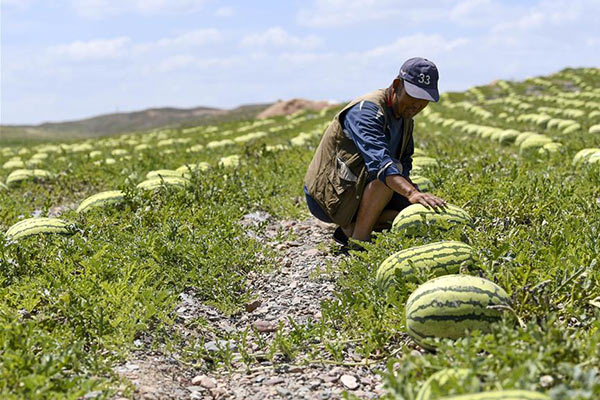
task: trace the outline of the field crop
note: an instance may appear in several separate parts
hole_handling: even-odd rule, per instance
[[[447,226],[447,231],[428,226],[420,237],[389,230],[378,234],[365,252],[353,252],[336,265],[328,265],[322,272],[336,276],[336,298],[321,303],[322,319],[279,329],[260,351],[274,363],[314,362],[347,363],[343,349],[354,342],[363,366],[388,364],[383,373],[387,398],[415,399],[420,387],[433,374],[447,367],[468,369],[480,380],[480,390],[521,389],[546,393],[553,399],[600,399],[600,149],[600,69],[567,69],[553,75],[516,82],[499,81],[458,93],[448,93],[416,118],[415,143],[425,156],[436,160],[423,163],[415,173],[430,180],[432,192],[470,213],[472,224]],[[139,338],[150,338],[143,349],[176,355],[182,363],[206,370],[225,370],[233,364],[230,350],[208,355],[202,344],[215,335],[236,342],[246,368],[253,368],[260,358],[244,347],[246,332],[219,332],[206,319],[192,321],[199,335],[192,344],[173,334],[174,312],[182,293],[189,293],[226,315],[236,316],[253,295],[247,288],[248,276],[278,268],[276,250],[258,239],[263,226],[247,227],[238,223],[248,212],[265,211],[279,219],[308,217],[302,190],[303,175],[322,134],[337,108],[316,113],[304,112],[285,117],[160,130],[70,142],[14,143],[0,147],[0,180],[5,183],[13,170],[46,171],[0,187],[0,231],[5,232],[18,221],[33,217],[58,217],[70,225],[68,235],[35,235],[15,240],[0,234],[0,397],[5,398],[79,398],[91,393],[97,398],[110,398],[125,384],[113,368],[140,347]],[[457,240],[472,246],[476,263],[469,273],[486,278],[506,290],[513,304],[489,333],[473,332],[459,340],[436,340],[437,352],[425,352],[407,335],[404,314],[405,301],[418,285],[410,281],[385,291],[376,282],[377,267],[390,255],[401,250],[444,240]],[[123,199],[78,213],[79,203],[96,193],[122,190]],[[156,189],[144,190],[137,187],[152,170],[178,170],[185,178],[160,176]],[[471,386],[457,381],[448,394],[464,393]],[[183,184],[166,185],[171,178]],[[583,149],[594,149],[573,159]]]

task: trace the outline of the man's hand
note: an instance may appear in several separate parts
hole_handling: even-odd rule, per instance
[[[413,204],[419,203],[426,207],[442,208],[446,205],[446,201],[434,195],[427,193],[423,193],[415,190],[408,198],[409,202]]]
[[[441,208],[446,207],[446,201],[432,194],[420,192],[414,185],[401,175],[391,175],[386,177],[386,184],[393,190],[408,199],[411,204],[419,203],[426,207]]]

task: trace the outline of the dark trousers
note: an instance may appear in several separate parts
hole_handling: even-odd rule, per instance
[[[326,223],[331,223],[333,222],[327,214],[309,194],[307,190],[306,186],[304,186],[304,191],[308,208],[312,215],[316,218]],[[407,198],[395,192],[387,205],[386,205],[385,209],[389,209],[393,210],[400,211],[410,205],[410,203]],[[356,220],[358,209],[357,212],[354,216],[352,222]]]

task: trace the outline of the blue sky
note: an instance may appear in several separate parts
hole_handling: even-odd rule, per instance
[[[165,106],[183,107],[210,106],[229,108],[244,104],[297,97],[343,101],[389,84],[405,59],[415,56],[427,57],[438,65],[441,91],[460,90],[497,79],[518,79],[555,72],[565,67],[600,66],[600,0],[440,0],[425,2],[398,0],[219,1],[212,0],[1,0],[1,124],[26,124],[77,119],[107,113]]]

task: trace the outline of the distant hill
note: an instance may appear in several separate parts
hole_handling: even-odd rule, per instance
[[[253,118],[272,104],[260,104],[244,105],[229,110],[206,107],[198,107],[189,109],[169,108],[155,108],[139,111],[124,113],[113,113],[75,121],[57,122],[50,122],[37,125],[0,125],[0,140],[29,139],[65,139],[95,137],[118,134],[127,132],[147,130],[155,128],[184,125],[207,124],[226,121]]]

